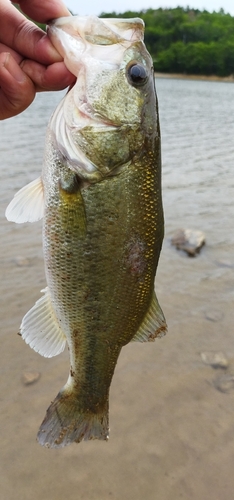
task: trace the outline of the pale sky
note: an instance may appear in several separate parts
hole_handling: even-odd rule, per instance
[[[137,11],[149,8],[157,9],[158,8],[174,8],[178,6],[187,7],[188,4],[191,8],[200,9],[198,10],[219,11],[221,7],[226,12],[234,16],[234,0],[190,0],[192,1],[184,0],[111,0],[71,0],[64,0],[65,3],[74,14],[78,14],[82,16],[87,15],[98,15],[102,12],[110,12],[114,11],[118,13],[129,10],[133,10]]]

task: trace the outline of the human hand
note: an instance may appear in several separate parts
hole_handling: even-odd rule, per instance
[[[74,82],[74,77],[66,68],[62,61],[61,57],[51,43],[47,35],[39,28],[30,21],[13,6],[9,0],[0,0],[0,119],[8,118],[18,114],[26,109],[34,99],[36,92],[50,90],[61,90]],[[71,15],[61,0],[50,0],[44,3],[40,0],[19,0],[18,2],[25,13],[36,21],[47,23],[50,19]]]

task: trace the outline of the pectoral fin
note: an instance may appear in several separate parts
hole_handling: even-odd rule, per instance
[[[20,334],[27,344],[38,353],[45,357],[52,357],[58,355],[64,350],[66,343],[66,338],[60,326],[53,310],[49,293],[47,287],[44,291],[45,293],[28,312],[23,318],[20,329]]]
[[[155,292],[154,291],[152,300],[150,306],[140,327],[135,335],[131,341],[137,341],[141,342],[154,341],[156,337],[161,337],[165,335],[167,331],[167,327],[164,315],[158,302]]]
[[[33,222],[40,220],[44,214],[44,200],[43,183],[40,177],[25,186],[17,192],[12,200],[8,206],[6,210],[5,215],[8,220],[16,223]]]

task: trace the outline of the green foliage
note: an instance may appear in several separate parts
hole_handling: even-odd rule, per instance
[[[116,12],[101,14],[101,17],[141,17],[144,21],[146,26],[145,33],[145,40],[147,47],[153,58],[155,70],[160,72],[193,74],[227,76],[234,73],[234,17],[225,13],[222,8],[217,12],[200,11],[196,9],[178,7],[174,9],[150,9],[137,12],[128,11],[124,13],[118,14]]]

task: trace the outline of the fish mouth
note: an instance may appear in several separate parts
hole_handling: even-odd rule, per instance
[[[85,60],[90,67],[100,61],[111,69],[118,68],[122,60],[123,51],[128,48],[134,43],[139,41],[143,41],[144,33],[144,24],[142,20],[138,18],[130,19],[101,19],[95,16],[79,17],[81,16],[70,16],[63,18],[59,18],[48,24],[47,31],[48,37],[60,55],[64,58],[64,62],[70,72],[77,77],[80,70],[80,64]],[[123,50],[119,50],[121,46]]]

